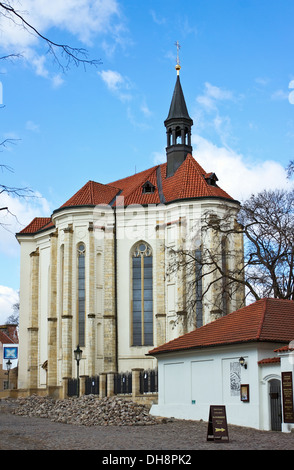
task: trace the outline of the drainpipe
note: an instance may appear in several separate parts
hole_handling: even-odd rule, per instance
[[[115,293],[115,339],[116,349],[115,354],[116,372],[118,372],[118,317],[118,311],[117,290],[117,219],[116,206],[114,206],[114,271]]]

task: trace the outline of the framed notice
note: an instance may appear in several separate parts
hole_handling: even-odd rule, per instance
[[[4,360],[15,359],[19,358],[18,357],[18,347],[16,346],[4,346],[3,350],[3,354]]]
[[[240,387],[240,398],[242,402],[249,402],[249,384],[241,384]]]
[[[283,419],[284,423],[294,423],[294,419],[293,398],[293,387],[292,372],[290,371],[288,372],[282,372],[282,387],[283,409]]]
[[[225,406],[219,406],[210,406],[210,407],[207,436],[207,441],[220,441],[224,440],[229,441],[227,422]]]

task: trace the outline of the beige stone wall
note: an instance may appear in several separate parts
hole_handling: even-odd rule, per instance
[[[38,385],[39,343],[39,327],[38,317],[39,295],[39,250],[37,247],[36,251],[32,252],[30,256],[31,257],[30,296],[30,314],[28,332],[28,380],[28,388],[32,390],[37,389]]]
[[[156,231],[156,263],[154,271],[155,273],[156,297],[156,310],[154,313],[154,336],[155,342],[154,347],[166,343],[166,300],[165,269],[165,245],[164,228],[158,224]]]
[[[136,234],[138,229],[138,238],[131,240],[126,237],[118,241],[118,253],[119,261],[117,265],[118,287],[117,306],[115,286],[115,233],[111,224],[101,228],[102,239],[97,240],[92,221],[92,214],[76,210],[56,217],[56,225],[59,229],[43,235],[50,239],[50,277],[48,281],[50,288],[48,315],[48,334],[46,347],[48,355],[47,384],[51,390],[61,387],[63,378],[75,376],[76,368],[73,352],[76,347],[77,329],[77,301],[76,244],[82,240],[86,246],[86,344],[83,348],[83,359],[80,365],[80,375],[89,376],[116,371],[119,363],[119,371],[125,371],[140,367],[155,367],[156,360],[146,356],[149,347],[133,347],[129,341],[131,326],[131,308],[128,301],[131,289],[130,258],[131,249],[137,241],[143,240],[151,246],[153,251],[154,307],[154,346],[160,345],[176,336],[191,330],[193,324],[188,322],[186,304],[187,287],[186,283],[185,270],[179,270],[172,280],[166,277],[167,259],[166,247],[172,243],[169,239],[171,232],[175,237],[175,246],[179,247],[189,235],[188,219],[177,217],[176,205],[173,207],[167,206],[162,209],[159,218],[155,208],[154,217],[149,219],[150,225],[143,236],[139,231],[143,217],[135,219],[138,226],[132,233]],[[35,389],[38,385],[39,354],[40,346],[39,301],[39,250],[35,248],[30,258],[30,306],[25,312],[26,320],[21,319],[22,329],[25,333],[27,352],[26,360],[21,367],[20,376],[27,378],[22,381],[22,388]],[[203,305],[204,324],[216,318],[211,314],[211,307]],[[235,263],[241,263],[242,237],[235,237],[230,243],[239,249],[240,256]],[[229,308],[239,308],[243,298],[241,290]],[[207,241],[216,248],[220,241],[211,238]],[[62,270],[60,251],[63,244],[64,252]],[[116,306],[119,311],[116,319]],[[219,285],[215,285],[215,290],[219,289]],[[170,286],[170,298],[167,293]]]
[[[115,239],[113,227],[109,227],[107,231],[104,243],[104,304],[103,327],[103,341],[104,345],[103,358],[103,372],[116,371],[117,367],[116,346],[116,317],[115,298],[116,294],[115,289]]]
[[[49,297],[50,307],[49,305],[48,328],[48,358],[47,379],[47,383],[48,387],[57,387],[57,354],[58,350],[57,345],[57,279],[57,260],[58,238],[58,232],[57,229],[54,233],[50,234],[50,240],[51,244],[50,249],[50,280],[49,284],[50,288]]]
[[[72,263],[73,255],[73,228],[70,224],[64,231],[64,262],[63,285],[63,301],[62,324],[62,377],[72,377],[73,369],[72,371],[73,348],[72,334],[73,324],[72,304],[73,300],[73,291],[72,287],[73,269]]]

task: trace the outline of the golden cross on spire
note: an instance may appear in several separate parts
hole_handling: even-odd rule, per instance
[[[177,63],[176,67],[175,67],[177,71],[177,75],[179,75],[179,72],[181,68],[180,63],[179,55],[179,51],[181,47],[178,41],[177,40],[175,44],[177,48]]]

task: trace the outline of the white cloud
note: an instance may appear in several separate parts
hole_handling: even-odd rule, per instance
[[[59,42],[55,35],[47,34],[51,28],[68,32],[77,37],[80,42],[87,47],[91,46],[98,35],[107,35],[108,39],[116,46],[123,43],[123,35],[126,31],[123,22],[118,0],[50,0],[10,0],[11,6],[42,34],[54,41]],[[47,45],[32,32],[23,27],[21,20],[17,20],[14,16],[0,15],[0,35],[1,47],[10,53],[20,53],[27,64],[30,64],[38,75],[53,81],[54,86],[62,84],[59,78],[49,72],[48,55],[41,54],[36,50],[42,43],[47,52]],[[0,7],[0,12],[4,11]]]
[[[147,105],[145,101],[144,101],[141,106],[141,108],[140,108],[143,113],[146,117],[150,117],[152,114],[152,113]]]
[[[260,192],[265,189],[282,189],[287,187],[294,188],[294,182],[289,181],[285,170],[279,163],[274,161],[254,162],[246,160],[245,156],[236,152],[228,147],[221,147],[216,145],[199,135],[192,135],[193,156],[206,172],[214,172],[217,176],[219,180],[218,185],[232,197],[241,202],[248,198],[251,194]],[[153,152],[152,156],[155,165],[161,164],[166,161],[166,153],[164,149],[160,152]]]
[[[271,99],[276,100],[284,100],[288,99],[289,93],[284,91],[280,89],[272,93],[271,98]]]
[[[261,77],[257,77],[255,80],[256,83],[260,85],[265,86],[269,83],[270,80],[267,78]]]
[[[228,147],[219,147],[199,135],[193,135],[192,140],[194,150],[193,153],[194,157],[207,173],[211,171],[215,172],[219,180],[218,185],[228,193],[232,197],[241,201],[249,197],[252,193],[256,193],[266,189],[281,189],[288,186],[293,187],[294,183],[289,181],[285,169],[278,162],[270,160],[261,162],[254,162],[247,160],[245,156],[236,152]]]
[[[154,22],[159,25],[162,25],[166,23],[166,19],[163,17],[159,17],[155,11],[153,10],[151,10],[150,13]]]
[[[1,207],[8,207],[8,211],[4,210],[0,211],[0,253],[13,257],[18,256],[19,252],[19,247],[14,234],[20,231],[33,220],[34,217],[47,217],[51,215],[50,205],[46,199],[42,197],[40,193],[36,192],[33,197],[21,198],[5,193],[1,194]]]
[[[119,72],[111,70],[104,70],[100,72],[97,72],[110,91],[118,96],[120,100],[124,102],[129,101],[133,98],[132,97],[129,91],[132,87],[128,78],[122,76]]]
[[[34,123],[34,122],[30,120],[26,122],[26,129],[31,131],[34,132],[39,132],[39,125]]]
[[[52,84],[54,88],[57,88],[61,86],[64,82],[64,81],[60,74],[59,74],[52,76]]]
[[[0,324],[5,324],[8,318],[13,312],[13,308],[12,308],[14,304],[19,302],[19,296],[18,292],[11,288],[6,286],[0,285]]]
[[[200,104],[208,111],[217,109],[217,102],[220,101],[234,100],[234,96],[231,91],[222,89],[219,87],[212,85],[208,82],[205,82],[205,88],[204,93],[196,98],[197,102]]]

